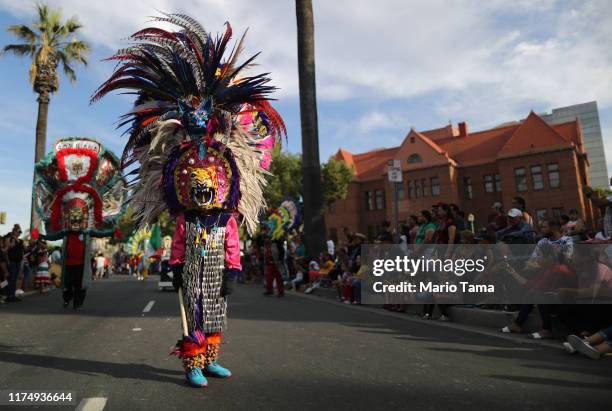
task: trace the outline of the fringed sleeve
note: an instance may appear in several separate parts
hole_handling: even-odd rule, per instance
[[[169,263],[171,265],[184,263],[185,255],[185,243],[186,239],[185,226],[185,218],[184,214],[180,214],[177,218],[176,226],[172,241],[171,252]]]

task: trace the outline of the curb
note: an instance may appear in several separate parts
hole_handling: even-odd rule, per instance
[[[531,315],[526,324],[527,330],[525,334],[506,334],[495,331],[511,322],[516,313],[474,308],[456,307],[450,307],[449,312],[452,322],[443,322],[432,320],[425,320],[416,315],[421,310],[419,305],[409,305],[408,313],[398,313],[387,311],[377,306],[341,304],[334,298],[322,295],[322,292],[335,296],[335,291],[319,288],[312,294],[305,294],[301,292],[288,291],[288,294],[303,298],[330,304],[348,309],[367,311],[371,313],[417,323],[459,330],[501,339],[523,345],[534,345],[563,350],[562,339],[544,340],[527,339],[526,334],[537,330],[535,316]]]

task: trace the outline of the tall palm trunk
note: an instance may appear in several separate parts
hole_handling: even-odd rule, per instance
[[[38,99],[38,112],[36,128],[35,162],[40,161],[45,156],[46,146],[46,137],[47,125],[48,109],[50,98],[48,91],[45,90],[40,92]]]
[[[38,114],[36,128],[35,161],[36,163],[44,158],[46,150],[46,137],[48,114],[48,110],[51,92],[57,91],[57,62],[57,58],[51,55],[45,60],[36,62],[36,74],[34,80],[33,89],[39,95],[38,100]],[[31,203],[31,215],[30,228],[31,232],[35,228],[39,229],[40,220],[35,210],[35,204]]]
[[[35,163],[39,162],[40,160],[44,158],[46,149],[46,135],[47,127],[48,109],[50,98],[50,92],[44,89],[39,91],[38,104],[38,112],[36,128],[35,157]],[[35,210],[35,205],[32,201],[31,208],[30,232],[35,228],[39,229],[40,220]]]
[[[298,62],[302,143],[302,193],[304,201],[304,219],[305,243],[308,254],[315,256],[325,249],[326,231],[323,213],[323,193],[321,187],[321,172],[319,156],[317,109],[316,100],[314,37],[314,24],[312,4],[312,0],[296,0],[297,33],[298,43]]]

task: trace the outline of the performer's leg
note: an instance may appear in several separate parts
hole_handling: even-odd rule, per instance
[[[284,281],[280,271],[276,270],[276,276],[275,274],[277,286],[278,296],[283,296],[284,294]]]
[[[266,294],[269,295],[273,294],[273,286],[274,274],[273,272],[274,268],[270,266],[267,266],[265,270],[266,291],[265,295]]]
[[[74,281],[74,308],[76,309],[82,306],[86,295],[86,289],[83,288],[83,284],[84,266],[80,265],[81,266],[75,266]]]
[[[178,356],[182,360],[186,375],[187,382],[194,387],[206,387],[208,383],[201,370],[206,367],[206,353],[208,348],[205,335],[200,331],[191,332],[189,336],[183,336],[177,343],[171,353]]]
[[[186,373],[187,382],[192,386],[197,387],[207,387],[208,383],[206,379],[202,373],[202,369],[206,366],[205,356],[207,349],[207,343],[205,334],[199,329],[192,329],[186,322],[185,314],[186,306],[184,305],[185,297],[184,289],[179,285],[178,292],[181,310],[181,316],[183,323],[184,331],[190,335],[184,335],[178,341],[170,353],[176,355],[181,359]],[[175,275],[180,275],[182,269],[175,271]],[[173,281],[178,279],[176,276]]]
[[[207,335],[207,349],[205,355],[205,359],[206,365],[204,371],[208,374],[221,378],[229,378],[232,374],[227,368],[223,367],[217,362],[219,354],[219,348],[221,340],[221,333],[213,333]]]
[[[70,302],[74,297],[74,292],[73,288],[74,284],[74,266],[69,265],[65,265],[64,269],[63,278],[63,293],[64,307],[67,307]]]

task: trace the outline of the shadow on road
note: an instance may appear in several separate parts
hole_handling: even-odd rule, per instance
[[[134,364],[128,363],[122,364],[90,360],[67,358],[23,353],[18,351],[19,347],[0,345],[0,362],[43,368],[60,370],[73,373],[91,376],[100,375],[104,375],[115,378],[126,379],[133,379],[147,381],[153,381],[179,384],[183,382],[183,372],[175,370],[163,369],[142,364]]]

